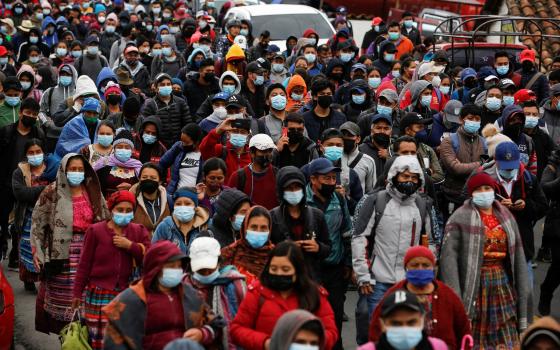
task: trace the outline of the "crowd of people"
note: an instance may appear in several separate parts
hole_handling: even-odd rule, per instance
[[[1,254],[18,274],[26,292],[36,293],[35,330],[58,335],[78,315],[86,323],[92,349],[175,349],[320,350],[341,349],[346,295],[357,292],[355,343],[363,349],[464,349],[471,339],[473,349],[560,349],[560,325],[550,315],[553,293],[560,284],[560,235],[557,212],[560,202],[560,56],[548,67],[539,67],[535,50],[527,48],[517,56],[498,50],[485,67],[457,67],[443,51],[434,50],[434,39],[421,37],[411,13],[405,11],[400,22],[387,22],[375,16],[359,48],[344,8],[337,8],[333,25],[337,33],[324,44],[312,27],[285,40],[285,51],[270,42],[278,37],[267,30],[255,34],[250,19],[224,18],[227,10],[237,4],[229,0],[218,10],[214,1],[203,1],[201,11],[193,12],[190,2],[150,0],[40,1],[2,0],[0,10],[0,138]],[[536,260],[551,263],[543,283],[537,285],[533,271]],[[545,217],[542,246],[535,246],[535,224]],[[532,300],[540,288],[538,306]]]

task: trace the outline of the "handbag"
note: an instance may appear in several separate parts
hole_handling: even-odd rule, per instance
[[[61,350],[93,350],[88,341],[89,337],[87,326],[81,324],[79,313],[79,309],[76,309],[72,317],[72,321],[62,329],[59,335],[59,338],[61,342]]]

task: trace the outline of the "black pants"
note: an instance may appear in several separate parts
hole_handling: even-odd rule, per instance
[[[1,200],[0,209],[0,250],[2,245],[7,244],[7,240],[9,235],[9,217],[13,207],[15,199],[14,198],[12,188],[4,185],[0,186],[0,196]],[[17,244],[15,246],[16,250],[15,257],[17,261],[17,248],[18,248]],[[14,246],[12,246],[12,253],[14,250]],[[11,255],[13,254],[10,254],[10,262],[11,260]]]
[[[554,237],[550,239],[550,246],[552,253],[552,262],[549,268],[546,276],[541,286],[541,300],[551,302],[554,292],[560,284],[560,238]]]
[[[345,267],[342,263],[341,265],[322,265],[321,278],[323,287],[329,292],[328,299],[334,313],[336,326],[337,326],[339,334],[339,339],[334,348],[334,350],[339,350],[343,349],[342,344],[341,333],[343,321],[345,295],[349,282],[345,277]]]

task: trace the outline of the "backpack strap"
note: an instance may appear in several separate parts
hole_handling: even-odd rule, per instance
[[[488,145],[486,139],[487,138],[481,137],[478,138],[482,141],[484,154],[488,154]]]
[[[266,126],[264,118],[265,117],[258,119],[257,122],[258,133],[261,134],[267,134],[266,130]]]
[[[415,203],[420,213],[422,226],[421,227],[421,235],[425,234],[426,233],[425,226],[425,220],[428,210],[428,202],[425,198],[418,194],[417,195],[415,199]]]
[[[376,230],[383,215],[387,203],[390,199],[386,191],[387,190],[383,190],[378,192],[376,198],[374,207],[376,212],[372,213],[375,215],[375,222],[371,233],[369,237],[375,237]],[[373,251],[374,238],[371,241],[371,251]]]
[[[455,154],[457,155],[459,148],[459,139],[457,133],[451,133],[450,136],[451,143]]]
[[[245,169],[243,168],[237,170],[237,175],[238,179],[236,188],[240,191],[243,192],[244,192],[244,190],[246,182],[246,178]]]
[[[531,90],[531,89],[534,84],[543,74],[539,72],[536,72],[533,76],[528,82],[525,87],[525,89],[527,89]]]
[[[52,87],[47,90],[47,114],[50,118],[51,116],[50,110],[52,99],[52,98],[54,87]]]
[[[348,165],[350,167],[348,168],[354,169],[354,168],[360,161],[363,158],[364,154],[365,153],[359,152],[355,159]]]

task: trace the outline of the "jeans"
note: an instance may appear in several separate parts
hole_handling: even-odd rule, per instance
[[[359,298],[355,309],[356,325],[356,341],[358,345],[362,345],[368,342],[369,325],[370,325],[372,315],[375,309],[382,299],[385,294],[393,285],[388,283],[377,282],[373,289],[374,289],[372,294],[366,295],[359,293]]]

